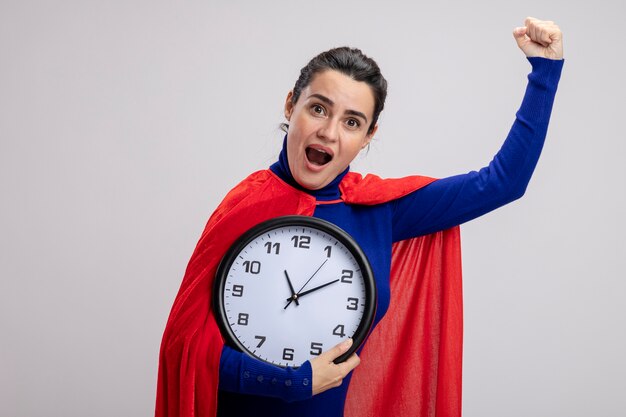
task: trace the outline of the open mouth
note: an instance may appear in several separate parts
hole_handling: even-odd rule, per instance
[[[321,149],[315,148],[310,146],[306,148],[306,156],[309,162],[315,165],[322,166],[328,163],[333,159],[332,155]]]

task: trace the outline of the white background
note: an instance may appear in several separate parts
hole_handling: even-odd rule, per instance
[[[624,2],[615,1],[487,1],[430,3],[397,1],[138,1],[0,1],[0,381],[0,416],[148,416],[153,414],[159,346],[163,328],[188,260],[207,218],[227,191],[250,172],[271,165],[280,150],[283,101],[301,69],[312,56],[333,46],[356,45],[377,60],[390,84],[387,106],[372,151],[358,158],[352,169],[392,177],[418,173],[442,177],[486,166],[508,132],[523,95],[530,66],[510,34],[528,15],[557,22],[563,31],[566,61],[544,152],[525,198],[463,226],[465,304],[464,416],[617,416],[626,413],[625,307],[625,169],[624,110]]]

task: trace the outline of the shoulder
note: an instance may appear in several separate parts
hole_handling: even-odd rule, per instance
[[[263,186],[268,181],[272,180],[274,176],[269,169],[265,169],[254,172],[245,178],[229,191],[225,198],[225,200],[239,197],[244,196],[251,191]]]
[[[225,196],[213,213],[209,220],[209,224],[219,221],[222,217],[231,211],[235,207],[248,197],[253,196],[269,181],[272,179],[272,173],[268,170],[260,170],[249,175],[232,188]]]
[[[376,175],[368,174],[364,177],[360,173],[348,172],[340,184],[340,188],[343,200],[348,203],[368,205],[381,204],[400,198],[425,186],[436,180],[435,178],[417,175],[398,178],[382,178]]]

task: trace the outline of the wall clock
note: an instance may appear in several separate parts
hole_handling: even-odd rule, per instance
[[[218,325],[228,344],[259,359],[281,367],[296,367],[351,336],[354,342],[351,348],[334,362],[344,361],[364,342],[374,318],[376,303],[376,288],[371,268],[365,255],[354,239],[338,226],[320,219],[306,216],[284,216],[265,221],[247,231],[229,248],[217,269],[213,292],[213,307]]]

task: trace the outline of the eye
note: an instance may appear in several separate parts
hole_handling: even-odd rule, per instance
[[[326,111],[324,107],[318,104],[313,104],[311,107],[311,111],[313,114],[322,116],[326,114]]]
[[[361,124],[357,119],[356,119],[351,118],[347,120],[346,123],[348,126],[349,127],[355,129],[359,128]]]

